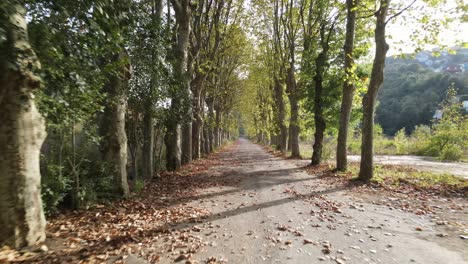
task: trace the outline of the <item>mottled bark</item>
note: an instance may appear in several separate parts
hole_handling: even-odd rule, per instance
[[[153,178],[154,170],[154,130],[152,110],[152,102],[147,102],[148,105],[145,106],[145,112],[143,118],[143,151],[142,155],[143,163],[142,167],[143,171],[143,178],[148,180]]]
[[[337,142],[336,167],[338,171],[347,171],[347,147],[348,131],[352,108],[352,106],[355,88],[353,79],[354,77],[354,59],[353,55],[354,49],[355,25],[356,21],[356,7],[358,4],[359,0],[346,0],[347,12],[347,17],[346,32],[344,48],[344,68],[346,75],[343,86],[343,90],[339,124],[339,130]]]
[[[183,123],[182,128],[182,148],[181,165],[186,164],[192,161],[192,121],[188,121]]]
[[[291,114],[290,118],[289,137],[289,142],[291,153],[291,157],[296,158],[300,158],[299,139],[300,128],[299,125],[299,113],[298,96],[297,85],[295,77],[294,61],[290,66],[288,71],[287,84],[288,95],[290,103],[290,110]]]
[[[39,88],[41,79],[32,71],[41,67],[29,43],[25,18],[25,9],[16,1],[11,1],[0,9],[0,23],[2,27],[5,39],[0,41],[0,184],[0,245],[8,245],[15,248],[32,245],[45,240],[45,220],[41,197],[39,158],[42,144],[46,136],[44,120],[35,106],[33,90]]]
[[[221,144],[221,126],[220,128],[221,122],[221,112],[218,107],[218,109],[216,109],[215,117],[214,136],[214,145],[217,149]]]
[[[132,163],[131,161],[132,170],[131,168],[131,173],[128,174],[129,179],[132,180],[138,179],[139,175],[138,174],[138,150],[139,146],[138,141],[138,119],[139,113],[136,111],[131,110],[132,115],[131,120],[128,122],[129,126],[128,125],[126,129],[130,131],[128,141],[128,145],[131,157]]]
[[[166,124],[167,131],[164,139],[166,147],[166,169],[170,171],[174,171],[180,168],[181,164],[181,140],[180,134],[181,136],[181,130],[180,125],[176,121],[168,120]],[[174,100],[171,104],[174,105]]]
[[[192,159],[199,159],[201,156],[203,124],[202,109],[203,105],[202,94],[203,89],[202,88],[204,76],[198,75],[191,83],[192,91],[194,95],[193,100],[193,115],[194,119],[192,123]]]
[[[203,149],[202,153],[204,157],[205,156],[210,153],[210,147],[209,134],[209,130],[208,126],[204,126],[203,129]]]
[[[128,81],[130,72],[128,64],[123,64],[122,61],[128,60],[127,54],[123,51],[113,55],[110,61],[111,64],[121,65],[119,70],[115,73],[109,73],[107,77],[107,82],[102,91],[108,96],[104,102],[104,110],[101,116],[99,131],[102,138],[100,148],[103,159],[106,163],[106,175],[111,176],[113,180],[114,187],[117,194],[126,198],[129,194],[129,189],[127,179],[127,172],[126,168],[127,162],[127,137],[125,129],[125,116],[127,105],[127,95],[126,91],[128,87]]]
[[[208,109],[208,120],[207,124],[208,128],[208,146],[209,144],[208,153],[209,153],[213,152],[215,143],[215,139],[213,126],[214,120],[214,101],[212,97],[208,97],[205,99]]]
[[[283,85],[279,79],[275,78],[273,88],[274,92],[275,110],[275,120],[277,128],[279,133],[278,138],[276,144],[276,149],[282,151],[280,152],[286,153],[287,147],[287,141],[288,131],[287,127],[285,123],[285,118],[286,114],[283,96],[284,91],[283,90]]]
[[[381,0],[379,9],[376,13],[375,43],[376,43],[374,61],[367,93],[364,95],[363,100],[362,140],[361,151],[361,157],[359,179],[363,181],[369,181],[373,176],[373,140],[374,118],[374,114],[376,102],[376,97],[379,89],[384,79],[383,70],[384,72],[386,54],[389,48],[388,44],[386,42],[385,33],[386,21],[390,0]]]

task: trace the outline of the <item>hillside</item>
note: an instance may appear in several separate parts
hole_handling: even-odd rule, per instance
[[[459,49],[456,54],[450,54],[446,52],[442,52],[439,56],[433,56],[430,52],[426,51],[419,53],[412,58],[408,56],[405,58],[387,58],[387,63],[384,74],[385,81],[378,95],[379,104],[376,111],[376,122],[380,124],[387,135],[393,135],[400,129],[405,128],[407,133],[411,133],[416,125],[425,124],[429,124],[440,103],[444,98],[448,87],[453,84],[459,95],[463,95],[468,94],[468,49]]]

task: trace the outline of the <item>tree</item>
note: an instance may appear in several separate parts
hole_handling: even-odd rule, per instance
[[[0,156],[0,243],[17,248],[31,245],[45,240],[45,220],[41,197],[39,159],[41,147],[46,135],[44,121],[35,106],[34,91],[40,87],[40,79],[35,72],[40,66],[35,54],[29,43],[25,13],[25,8],[17,1],[11,1],[0,4],[0,56],[0,144],[2,148]]]
[[[103,137],[100,148],[105,162],[105,170],[107,174],[112,176],[115,187],[116,193],[121,196],[126,197],[130,194],[127,179],[127,136],[125,128],[125,118],[127,103],[127,97],[128,81],[130,78],[130,67],[128,63],[128,55],[124,49],[113,54],[106,66],[115,67],[108,75],[107,82],[102,91],[107,94],[107,99],[105,102],[104,110],[101,116],[100,127],[100,135]]]
[[[100,64],[105,77],[105,83],[102,91],[106,96],[103,112],[100,117],[99,133],[102,138],[100,145],[100,149],[104,161],[105,173],[112,177],[115,191],[118,196],[125,197],[129,196],[129,189],[127,179],[127,135],[125,127],[125,117],[127,108],[128,82],[131,77],[131,67],[129,57],[125,47],[126,40],[122,37],[118,37],[125,34],[127,24],[129,19],[127,14],[130,8],[130,1],[120,1],[117,3],[112,3],[104,2],[99,5],[110,19],[106,19],[101,16],[96,18],[101,27],[105,29],[108,34],[115,36],[106,44],[114,50],[107,52],[103,52],[102,60]]]
[[[344,64],[345,78],[343,86],[342,98],[339,125],[336,159],[336,168],[340,171],[345,171],[347,168],[347,142],[348,130],[350,119],[355,87],[353,82],[354,76],[354,41],[356,17],[356,8],[359,4],[359,0],[347,0],[346,3],[347,12],[346,33],[344,48],[344,58],[345,56]]]
[[[281,17],[283,16],[284,8],[282,1],[278,0],[274,0],[273,35],[271,52],[275,52],[271,54],[272,58],[276,57],[280,59],[272,59],[272,65],[271,67],[273,78],[272,84],[270,84],[271,89],[273,90],[275,106],[274,111],[274,117],[276,125],[275,142],[276,148],[285,154],[287,150],[287,144],[288,130],[285,122],[286,114],[285,105],[283,96],[284,92],[285,70],[285,52],[283,43],[285,42],[284,38],[283,29],[281,22]]]
[[[363,181],[369,181],[373,176],[373,143],[374,115],[376,98],[378,91],[383,81],[383,70],[384,70],[386,54],[390,46],[386,42],[386,38],[385,34],[386,30],[387,18],[390,0],[380,0],[378,10],[375,12],[376,22],[374,33],[375,45],[376,43],[375,53],[370,80],[367,93],[364,96],[362,102],[363,108],[362,131],[361,160],[360,164],[359,179]]]
[[[285,44],[287,51],[289,62],[286,72],[287,72],[286,81],[286,90],[288,94],[290,106],[289,138],[289,142],[288,147],[291,151],[291,157],[296,158],[300,158],[299,139],[300,128],[299,125],[299,102],[300,92],[296,80],[296,40],[299,27],[299,15],[297,11],[298,7],[294,6],[294,1],[290,0],[286,4],[285,14],[282,20],[285,28]]]
[[[166,158],[166,167],[170,170],[175,170],[179,168],[182,163],[189,162],[192,158],[191,150],[192,146],[191,125],[192,118],[191,107],[191,95],[188,71],[188,53],[190,30],[190,26],[191,8],[189,0],[170,0],[174,9],[177,25],[176,43],[174,49],[174,56],[173,63],[175,79],[175,85],[171,89],[171,105],[170,112],[166,121],[167,133],[165,138],[165,142],[167,151]],[[180,129],[183,122],[183,130]]]
[[[324,114],[324,87],[325,75],[329,65],[329,61],[331,40],[335,32],[339,16],[339,12],[333,14],[329,3],[322,3],[319,8],[321,15],[319,22],[319,41],[320,51],[315,60],[315,74],[313,78],[314,84],[314,90],[313,92],[314,98],[313,102],[315,130],[314,135],[313,154],[311,160],[311,165],[319,165],[322,161],[323,143],[326,126],[326,120]]]
[[[200,158],[202,150],[205,149],[204,153],[209,153],[209,147],[204,147],[203,142],[210,139],[204,140],[203,134],[204,128],[203,116],[206,90],[204,86],[208,77],[214,71],[214,60],[221,41],[221,37],[226,31],[221,29],[222,24],[225,20],[224,17],[228,17],[230,12],[232,1],[229,1],[226,8],[224,0],[217,1],[209,0],[199,1],[192,19],[192,27],[193,35],[190,50],[190,57],[193,62],[193,77],[191,81],[191,89],[193,96],[193,113],[194,119],[192,123],[192,152],[194,160]],[[224,25],[224,29],[228,29],[228,25]]]

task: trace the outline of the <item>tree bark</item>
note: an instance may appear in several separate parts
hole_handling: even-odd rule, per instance
[[[221,123],[221,113],[219,109],[216,109],[215,118],[214,136],[215,137],[214,144],[217,149],[221,144],[221,129],[220,125]]]
[[[46,136],[44,120],[36,108],[34,100],[33,90],[40,87],[40,78],[32,71],[41,67],[29,43],[24,8],[18,1],[10,1],[5,8],[0,9],[0,21],[6,38],[0,42],[0,144],[1,148],[0,155],[0,245],[8,245],[15,248],[32,245],[45,240],[45,220],[41,197],[39,158],[42,144]]]
[[[299,139],[300,128],[299,125],[299,115],[298,96],[297,85],[295,75],[294,60],[290,65],[288,72],[287,83],[288,95],[290,103],[290,109],[291,113],[290,120],[290,132],[289,138],[291,153],[291,158],[300,158]]]
[[[164,139],[166,147],[166,169],[170,171],[174,171],[179,169],[181,165],[181,143],[180,139],[181,129],[180,124],[175,123],[178,121],[168,120],[166,124],[167,131]],[[174,104],[174,100],[171,106],[171,109]]]
[[[148,180],[153,178],[154,170],[154,131],[152,109],[152,102],[146,102],[150,105],[145,106],[145,111],[143,119],[143,160],[143,178]]]
[[[323,145],[324,133],[326,128],[326,124],[325,119],[323,115],[323,77],[327,60],[329,47],[328,42],[325,36],[325,24],[320,27],[321,43],[322,50],[319,54],[316,60],[316,70],[314,78],[315,87],[314,100],[314,114],[315,128],[313,149],[313,153],[311,161],[311,165],[317,165],[321,164],[322,160]]]
[[[283,96],[283,86],[280,80],[274,77],[274,87],[273,85],[274,93],[274,97],[276,109],[275,113],[276,125],[279,133],[278,138],[276,144],[276,149],[281,151],[282,153],[286,153],[287,147],[287,141],[288,131],[287,127],[285,123],[285,118],[286,114]]]
[[[193,160],[192,159],[192,121],[188,121],[183,123],[182,130],[182,151],[181,164],[183,165],[188,163]]]
[[[182,156],[185,163],[191,160],[191,95],[188,72],[188,50],[190,30],[190,0],[171,0],[175,13],[177,24],[177,37],[175,49],[174,69],[174,73],[178,87],[172,95],[170,114],[172,116],[166,121],[167,133],[165,139],[167,153],[166,160],[166,166],[168,170],[175,170],[179,168],[182,162]],[[181,124],[184,123],[182,137],[181,134]],[[189,120],[182,122],[184,118]],[[183,140],[183,144],[181,146],[181,140]]]
[[[208,131],[208,153],[212,153],[214,149],[215,139],[213,126],[214,120],[214,101],[212,97],[208,97],[205,99],[208,107],[208,125],[207,123]]]
[[[191,81],[192,91],[194,95],[193,102],[193,113],[194,119],[192,125],[192,159],[198,159],[201,157],[201,153],[202,143],[201,145],[202,137],[203,127],[202,106],[203,108],[202,99],[202,89],[204,75],[198,74],[195,79]]]
[[[205,156],[209,154],[210,152],[210,148],[209,133],[209,129],[207,125],[203,126],[203,156]]]
[[[103,159],[106,163],[106,174],[113,177],[113,182],[116,193],[120,196],[125,197],[129,196],[129,189],[127,179],[127,172],[126,168],[127,162],[127,137],[125,129],[125,116],[127,104],[127,100],[126,91],[130,72],[129,65],[122,65],[117,73],[110,73],[107,77],[107,82],[102,91],[108,95],[104,104],[104,110],[101,116],[99,131],[102,138],[100,148]],[[122,64],[121,62],[128,59],[124,50],[112,56],[110,63],[117,63]]]
[[[346,0],[347,10],[347,17],[346,32],[344,48],[344,69],[346,74],[343,86],[343,90],[339,124],[339,130],[337,142],[336,167],[337,171],[347,171],[347,145],[348,131],[352,108],[352,106],[355,88],[354,83],[354,59],[353,55],[354,49],[355,27],[356,19],[356,7],[359,3],[359,0]]]
[[[363,96],[363,111],[362,134],[361,159],[360,166],[360,170],[358,178],[363,181],[369,181],[373,176],[373,136],[374,120],[375,102],[378,91],[384,79],[383,71],[385,66],[385,59],[389,47],[386,42],[385,33],[386,21],[390,0],[380,0],[380,7],[376,14],[375,42],[376,44],[374,61],[367,93]]]

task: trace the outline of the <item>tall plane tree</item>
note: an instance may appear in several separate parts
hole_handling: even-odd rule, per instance
[[[125,117],[127,106],[127,100],[128,82],[130,78],[130,70],[129,57],[125,48],[125,40],[120,36],[124,35],[125,28],[129,21],[127,16],[130,2],[126,1],[121,1],[116,4],[103,3],[99,6],[103,8],[106,15],[102,15],[96,16],[96,20],[108,35],[114,36],[111,43],[106,43],[113,50],[104,55],[101,62],[103,71],[105,74],[106,82],[103,88],[103,93],[107,96],[104,102],[104,110],[101,116],[99,131],[102,138],[100,147],[103,159],[106,163],[105,165],[107,174],[112,176],[115,190],[119,196],[127,197],[129,194],[129,189],[127,179],[127,136],[125,128]]]
[[[320,51],[315,60],[315,74],[313,78],[314,84],[314,89],[313,93],[314,97],[313,101],[314,117],[315,130],[314,135],[313,154],[311,160],[311,165],[318,165],[322,163],[323,144],[326,125],[326,120],[324,114],[324,107],[325,109],[324,100],[325,95],[324,86],[325,76],[329,66],[330,48],[332,38],[334,35],[339,16],[339,12],[335,12],[331,5],[328,1],[327,3],[320,3],[318,9],[321,17],[318,23],[319,31],[319,43]]]
[[[0,4],[0,28],[2,32],[0,43],[0,143],[1,149],[0,156],[0,244],[5,244],[17,248],[24,246],[32,245],[45,239],[45,219],[43,211],[41,196],[39,161],[41,147],[46,135],[44,121],[36,108],[34,98],[34,90],[39,89],[41,80],[34,72],[40,65],[29,43],[24,7],[18,0]]]
[[[345,78],[343,86],[342,98],[339,125],[338,139],[337,143],[336,166],[337,170],[344,171],[347,169],[347,139],[352,107],[355,88],[354,81],[354,48],[355,30],[357,6],[359,5],[359,0],[347,0],[346,3],[347,14],[346,31],[344,49],[344,64]]]
[[[285,12],[282,20],[284,25],[284,29],[286,41],[285,42],[288,58],[288,66],[286,72],[286,90],[288,95],[290,106],[289,140],[288,149],[291,149],[291,157],[296,158],[300,158],[299,139],[300,128],[299,125],[299,100],[300,92],[296,80],[296,43],[299,27],[299,16],[297,13],[297,8],[294,4],[294,0],[289,0],[286,4]]]
[[[172,86],[170,91],[171,97],[171,107],[166,122],[167,131],[165,139],[166,149],[166,165],[168,170],[177,170],[181,165],[181,137],[183,141],[183,158],[185,162],[191,161],[191,95],[188,71],[188,52],[190,32],[190,26],[191,8],[189,0],[170,0],[175,12],[177,33],[176,31],[176,43],[174,49],[174,60],[173,58],[174,72],[176,85]],[[184,123],[183,132],[181,136],[181,124]]]
[[[363,181],[369,181],[373,176],[373,140],[374,118],[377,94],[384,79],[383,71],[384,71],[386,55],[389,48],[389,46],[386,41],[386,26],[390,20],[398,16],[413,5],[417,1],[414,1],[388,18],[389,7],[391,0],[380,0],[377,10],[374,14],[375,18],[376,18],[375,23],[374,38],[375,42],[375,55],[372,68],[369,86],[367,91],[362,100],[363,111],[362,128],[362,134],[361,157],[360,169],[358,178]]]

